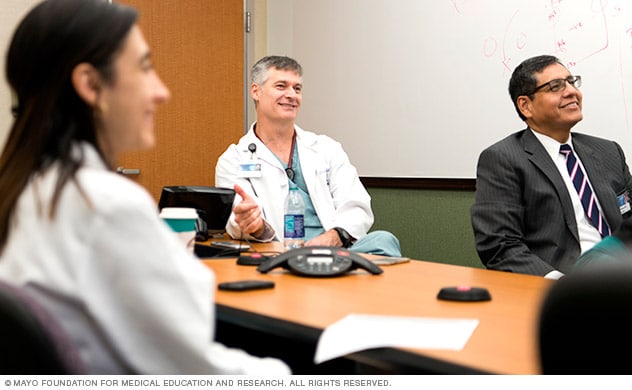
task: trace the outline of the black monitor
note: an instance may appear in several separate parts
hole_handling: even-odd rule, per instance
[[[201,186],[165,186],[162,190],[158,206],[160,210],[166,207],[188,207],[196,209],[201,220],[205,222],[209,235],[219,234],[225,232],[225,228],[232,210],[232,207],[235,196],[235,190],[228,188]]]

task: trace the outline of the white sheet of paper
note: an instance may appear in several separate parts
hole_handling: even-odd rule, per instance
[[[351,353],[367,349],[382,347],[406,347],[426,349],[462,350],[480,321],[476,319],[458,319],[386,316],[351,314],[326,328],[319,339],[314,359],[316,364]]]

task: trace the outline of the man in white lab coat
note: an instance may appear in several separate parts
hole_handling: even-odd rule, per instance
[[[281,56],[267,56],[258,61],[251,70],[251,96],[255,103],[257,114],[257,120],[237,144],[231,144],[220,157],[216,167],[215,186],[234,188],[238,194],[232,214],[227,225],[227,232],[235,239],[246,238],[264,242],[283,239],[284,201],[291,185],[296,185],[305,202],[305,233],[306,245],[318,245],[350,248],[355,251],[393,256],[401,256],[399,241],[391,233],[384,231],[368,232],[374,221],[369,195],[359,179],[356,168],[352,165],[341,144],[325,135],[320,135],[301,129],[295,122],[302,100],[302,68],[294,59]]]

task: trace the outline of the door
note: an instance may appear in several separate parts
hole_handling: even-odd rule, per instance
[[[139,24],[151,48],[154,67],[171,92],[171,100],[159,107],[155,120],[157,146],[151,151],[127,153],[119,160],[119,170],[143,186],[158,200],[162,187],[169,185],[214,185],[214,170],[217,159],[230,143],[234,143],[243,135],[244,123],[244,47],[243,0],[121,0],[120,3],[131,5],[140,11]]]

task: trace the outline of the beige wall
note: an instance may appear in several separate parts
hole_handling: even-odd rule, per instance
[[[12,119],[11,114],[11,95],[5,77],[5,62],[7,49],[14,30],[17,24],[31,7],[40,0],[2,0],[2,6],[0,12],[0,53],[2,60],[2,72],[0,76],[0,149],[4,146],[8,134]]]

